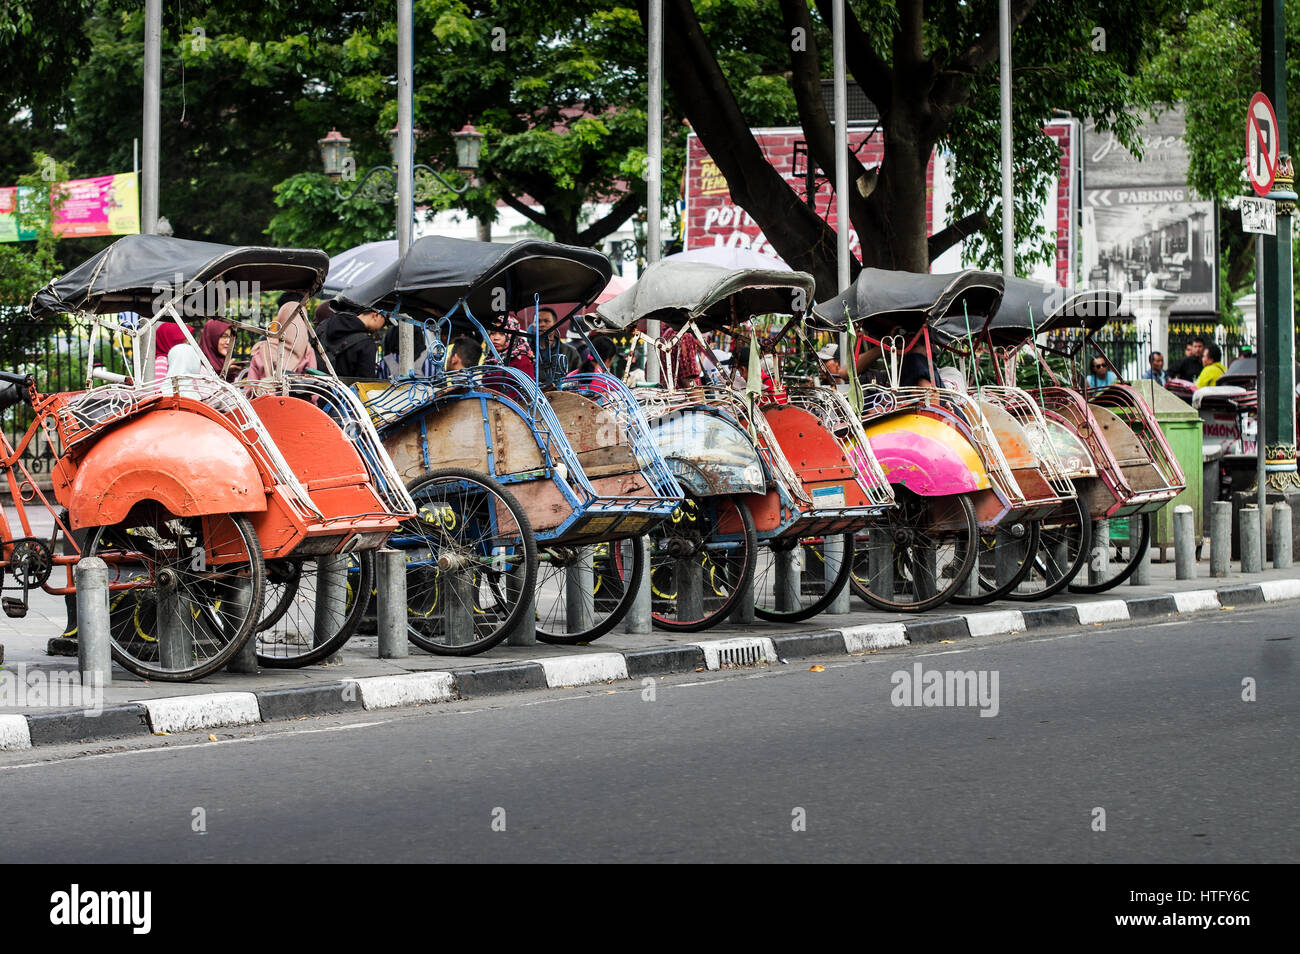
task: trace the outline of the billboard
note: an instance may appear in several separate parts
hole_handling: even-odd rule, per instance
[[[747,248],[772,257],[779,257],[755,221],[732,200],[726,180],[694,132],[688,136],[685,178],[684,249],[716,245]],[[1072,121],[1052,121],[1043,131],[1057,143],[1061,155],[1058,187],[1050,192],[1038,222],[1056,246],[1055,262],[1035,269],[1033,277],[1070,284],[1071,266],[1075,251],[1074,218],[1076,128]],[[805,157],[800,154],[804,137],[800,127],[751,129],[766,158],[800,197],[806,199]],[[933,153],[927,166],[926,183],[927,235],[946,225],[946,207],[951,194],[950,155]],[[849,147],[868,169],[883,159],[881,132],[872,135],[875,125],[849,129]],[[818,177],[815,195],[816,211],[835,229],[836,219],[833,185],[823,177]],[[931,268],[938,273],[963,268],[960,245],[938,257]],[[860,247],[857,232],[850,229],[850,252],[859,257]]]
[[[138,175],[133,172],[60,182],[55,187],[61,195],[61,202],[52,224],[56,237],[81,237],[138,234],[140,229]],[[0,188],[0,242],[13,242],[30,240],[36,237],[34,231],[18,229],[16,210],[20,196],[30,191],[22,187]]]
[[[1112,132],[1095,129],[1091,123],[1085,123],[1083,137],[1083,190],[1081,244],[1081,270],[1084,283],[1091,287],[1106,286],[1128,291],[1151,286],[1175,294],[1172,313],[1203,313],[1217,311],[1217,277],[1218,245],[1216,208],[1213,202],[1200,200],[1187,185],[1188,156],[1184,118],[1180,110],[1170,110],[1144,124],[1141,132],[1142,154],[1140,159],[1121,145]]]
[[[696,134],[688,135],[687,151],[683,248],[691,249],[715,245],[750,249],[775,258],[779,257],[756,222],[732,200],[726,180]],[[807,201],[805,156],[800,154],[804,136],[800,127],[751,129],[766,158],[801,198]],[[867,169],[879,163],[883,155],[883,145],[879,131],[873,137],[871,127],[849,130],[849,148]],[[833,185],[820,175],[815,192],[815,209],[834,229],[837,223]],[[932,157],[927,170],[927,230],[930,231],[934,161]],[[856,231],[850,228],[849,243],[852,254],[860,257],[860,245]]]

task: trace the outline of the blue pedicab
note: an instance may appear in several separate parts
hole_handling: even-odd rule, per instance
[[[544,305],[567,304],[566,319],[596,296],[611,276],[607,258],[591,250],[532,240],[507,245],[426,236],[412,244],[404,258],[377,277],[340,294],[335,307],[378,310],[412,325],[429,360],[410,377],[359,386],[384,441],[420,512],[391,542],[408,553],[408,620],[411,641],[430,652],[459,655],[483,652],[521,626],[534,627],[539,640],[567,644],[590,642],[612,629],[631,607],[646,559],[643,536],[677,507],[682,492],[656,447],[635,398],[621,381],[605,373],[553,375],[553,361],[535,377],[502,364],[488,332],[504,329],[507,314]],[[490,363],[450,372],[443,368],[449,337],[466,329],[486,342]],[[536,329],[528,336],[541,347]]]
[[[791,316],[782,331],[797,327],[812,296],[813,278],[805,273],[756,269],[730,269],[704,263],[667,261],[653,264],[633,287],[598,309],[599,322],[609,329],[627,330],[647,319],[658,319],[677,330],[670,338],[647,342],[666,353],[663,388],[639,388],[636,394],[652,424],[659,448],[687,492],[681,509],[652,533],[651,574],[655,625],[669,630],[696,631],[715,625],[733,611],[752,583],[755,615],[766,620],[791,622],[809,618],[825,610],[850,582],[854,533],[878,521],[894,500],[855,414],[836,390],[820,387],[782,388],[778,378],[769,394],[757,386],[742,392],[719,380],[692,386],[674,380],[674,349],[694,339],[703,345],[704,336],[729,333],[739,341],[749,337],[756,353],[763,340],[752,323],[757,316]]]

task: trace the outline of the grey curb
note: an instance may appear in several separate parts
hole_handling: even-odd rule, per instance
[[[341,682],[327,684],[256,691],[262,721],[284,720],[363,709],[362,702],[358,694],[346,692],[350,684]]]
[[[832,630],[827,632],[773,636],[772,640],[779,656],[783,658],[802,658],[827,655],[844,655],[847,651],[843,633],[839,630]]]
[[[31,745],[37,745],[88,741],[99,739],[152,734],[145,705],[128,703],[104,707],[98,714],[91,714],[83,710],[38,713],[27,716]]]
[[[455,675],[456,688],[459,694],[464,697],[547,688],[545,669],[538,663],[511,663],[456,670]]]
[[[216,706],[199,725],[244,724],[284,720],[361,710],[368,690],[376,695],[370,708],[409,704],[410,697],[424,702],[548,688],[546,664],[568,663],[557,684],[569,685],[570,669],[588,684],[609,682],[609,672],[581,675],[575,667],[597,660],[573,656],[533,662],[491,664],[458,670],[415,673],[244,693],[197,694],[186,698],[197,708]],[[768,641],[778,657],[795,659],[894,648],[904,645],[969,639],[973,630],[986,636],[1081,625],[1079,607],[1087,604],[1010,604],[1004,609],[989,611],[976,626],[967,621],[981,613],[848,626],[818,632],[727,638],[726,643]],[[25,715],[27,733],[17,715],[0,716],[0,749],[113,739],[149,734],[154,716],[149,704],[179,703],[176,699],[110,705],[94,716],[80,710],[47,712]],[[1189,613],[1219,607],[1249,606],[1300,599],[1300,580],[1283,580],[1260,584],[1233,584],[1196,591],[1106,601],[1134,620],[1180,614],[1179,602]],[[709,656],[699,644],[602,653],[606,670],[618,669],[621,656],[629,679],[707,669]],[[219,695],[225,702],[246,714],[221,714]],[[1103,618],[1122,622],[1115,612]],[[381,688],[386,699],[377,700]]]

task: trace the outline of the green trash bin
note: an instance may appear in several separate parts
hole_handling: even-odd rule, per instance
[[[1152,546],[1160,550],[1159,559],[1166,559],[1165,550],[1174,546],[1173,519],[1173,507],[1185,504],[1191,506],[1194,514],[1196,540],[1201,540],[1204,535],[1202,421],[1198,413],[1192,406],[1150,380],[1143,380],[1134,385],[1152,408],[1166,440],[1179,464],[1186,480],[1186,489],[1155,514],[1152,530]]]

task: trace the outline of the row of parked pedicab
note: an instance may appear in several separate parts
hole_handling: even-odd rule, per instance
[[[606,369],[578,374],[535,330],[527,332],[537,358],[532,376],[503,362],[490,337],[507,317],[551,305],[580,337],[590,329],[577,317],[610,281],[610,262],[600,253],[535,240],[503,245],[424,237],[387,270],[335,297],[335,311],[380,314],[411,327],[422,360],[414,373],[388,381],[341,381],[323,351],[319,369],[294,374],[274,360],[272,377],[229,381],[202,358],[153,380],[155,329],[173,322],[199,357],[181,303],[233,282],[296,296],[304,309],[324,281],[329,261],[321,251],[230,247],[151,236],[126,237],[33,296],[32,315],[82,314],[119,353],[117,367],[89,367],[84,391],[42,395],[29,375],[0,374],[27,389],[37,420],[18,447],[3,446],[22,537],[0,522],[0,567],[9,571],[5,612],[22,615],[30,588],[72,593],[72,564],[89,555],[108,563],[113,657],[132,672],[163,681],[199,678],[228,664],[251,638],[262,666],[302,666],[332,655],[375,612],[374,550],[386,545],[405,554],[409,639],[431,653],[469,656],[528,629],[548,643],[590,643],[618,625],[644,585],[656,627],[699,632],[728,618],[797,621],[818,615],[850,591],[877,609],[918,612],[944,603],[1043,598],[1067,586],[1095,593],[1124,580],[1148,545],[1151,513],[1181,491],[1184,481],[1148,406],[1125,384],[1083,394],[1059,378],[1075,355],[1046,355],[1037,337],[1062,326],[1094,331],[1117,315],[1115,293],[1076,295],[975,270],[942,277],[867,270],[841,296],[813,307],[813,279],[804,273],[661,261],[587,320],[596,330],[641,336],[650,318],[672,331],[653,341],[666,371],[661,385],[631,389]],[[883,383],[863,385],[851,369],[847,394],[795,369],[817,364],[815,337],[829,332],[880,352],[888,373]],[[752,360],[743,389],[706,361],[702,378],[673,381],[674,348],[747,342]],[[52,503],[36,487],[19,459],[38,427],[56,450]],[[446,370],[448,343],[467,332],[484,340],[490,359],[476,367]],[[290,329],[311,323],[225,319],[284,354]],[[54,511],[58,541],[35,538],[22,506],[38,500]],[[900,369],[921,355],[928,386],[904,386]],[[1015,379],[1031,358],[1033,386]]]

